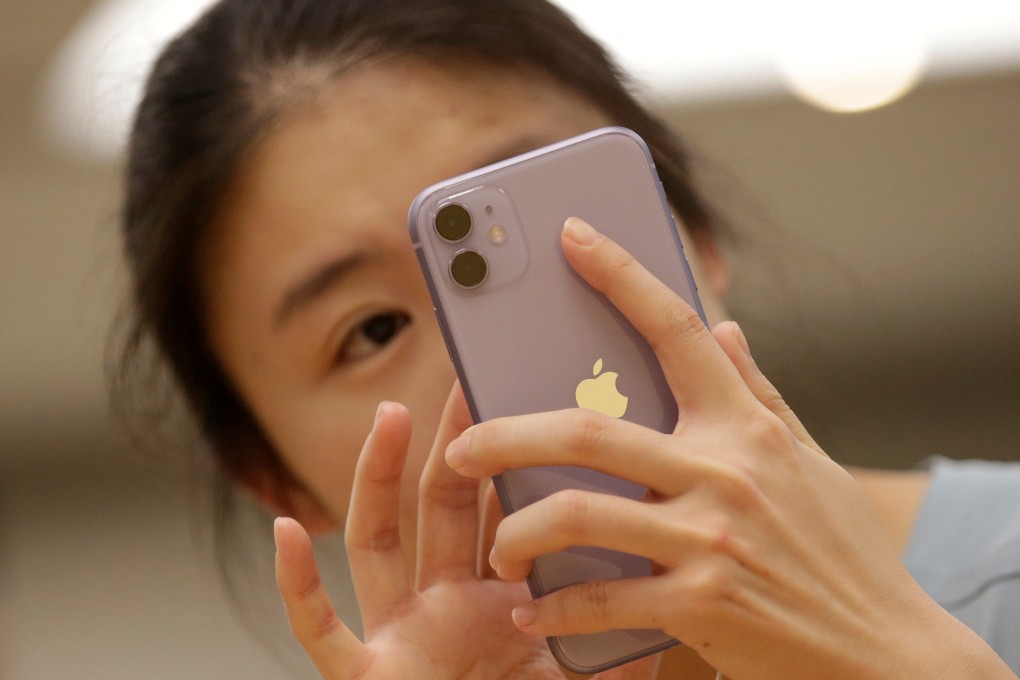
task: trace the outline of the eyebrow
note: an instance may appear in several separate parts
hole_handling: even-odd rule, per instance
[[[330,261],[314,270],[311,274],[295,283],[284,293],[274,315],[274,328],[279,330],[300,310],[309,306],[349,275],[353,271],[366,265],[377,258],[368,252],[359,251]],[[526,152],[537,149],[550,143],[548,139],[535,135],[527,135],[516,139],[487,155],[487,159],[474,165],[478,169]]]
[[[366,251],[358,251],[329,261],[314,270],[307,276],[299,280],[284,293],[274,315],[274,329],[280,329],[300,310],[312,304],[354,271],[377,259]]]

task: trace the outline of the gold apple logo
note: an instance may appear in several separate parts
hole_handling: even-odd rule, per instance
[[[601,373],[603,366],[603,359],[599,358],[594,365],[593,372],[594,378],[582,380],[578,385],[575,392],[576,404],[582,408],[587,408],[617,418],[622,417],[628,406],[628,398],[619,392],[616,385],[618,374],[614,372]]]

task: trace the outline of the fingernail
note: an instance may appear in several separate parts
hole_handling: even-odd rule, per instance
[[[745,353],[748,357],[753,359],[749,346],[748,342],[742,330],[738,324],[734,321],[738,342]]]
[[[445,458],[448,465],[455,470],[464,467],[467,463],[469,447],[469,435],[463,434],[452,442],[451,442],[446,451]]]
[[[390,402],[386,401],[381,401],[378,406],[376,414],[374,419],[374,423],[378,422],[379,419],[384,409],[388,406]]]
[[[537,609],[533,602],[528,604],[519,606],[512,611],[512,618],[515,625],[519,628],[527,627],[533,624],[537,617]]]
[[[274,527],[273,525],[274,533],[274,542],[278,543],[280,533],[280,529],[282,521],[282,517],[277,517],[274,521]]]
[[[598,233],[589,225],[584,221],[576,217],[570,217],[565,221],[563,230],[566,237],[578,244],[584,246],[589,246],[594,244],[598,238]]]
[[[490,566],[494,571],[498,571],[496,566],[495,557],[495,546],[490,551],[488,558],[488,562]]]

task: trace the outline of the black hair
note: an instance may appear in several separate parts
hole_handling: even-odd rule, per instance
[[[133,315],[124,340],[117,380],[121,390],[139,388],[130,379],[150,346],[166,365],[227,481],[256,476],[284,486],[296,483],[210,349],[201,320],[195,260],[200,239],[208,229],[240,161],[288,111],[352,67],[381,58],[413,58],[463,62],[539,72],[587,100],[615,124],[635,130],[650,147],[668,197],[686,227],[693,232],[713,229],[712,211],[694,189],[687,153],[677,137],[637,101],[623,75],[601,46],[582,31],[563,11],[544,0],[221,0],[165,48],[153,68],[135,119],[128,150],[123,233],[133,292]]]

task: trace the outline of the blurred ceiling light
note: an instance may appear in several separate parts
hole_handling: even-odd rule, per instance
[[[69,150],[90,156],[111,157],[120,153],[125,142],[134,110],[140,100],[144,81],[159,51],[172,37],[195,19],[214,0],[102,0],[93,9],[61,48],[51,67],[45,91],[45,123],[52,134]]]
[[[918,12],[904,3],[898,5],[874,0],[859,0],[837,7],[816,3],[787,3],[775,17],[774,49],[781,77],[791,92],[811,104],[835,112],[857,112],[883,106],[903,96],[921,80],[927,64],[927,51],[922,38]]]
[[[657,94],[686,101],[778,93],[788,88],[804,99],[829,110],[854,111],[885,104],[910,89],[925,74],[940,75],[1020,65],[1020,3],[1016,0],[830,0],[729,0],[665,3],[660,0],[629,0],[623,8],[618,0],[555,0],[620,58],[622,64]],[[156,55],[168,39],[197,17],[214,0],[102,0],[63,46],[50,71],[46,91],[46,121],[51,132],[65,147],[94,156],[111,157],[121,152],[144,79]]]

